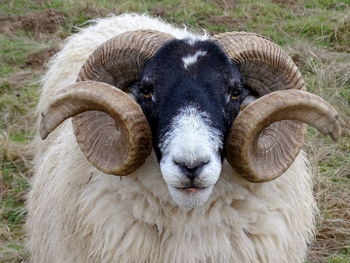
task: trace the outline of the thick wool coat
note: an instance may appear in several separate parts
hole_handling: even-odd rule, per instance
[[[68,263],[109,262],[161,263],[236,262],[286,263],[303,262],[308,244],[314,233],[314,216],[317,210],[312,193],[312,186],[305,156],[302,152],[289,169],[279,178],[271,182],[259,184],[251,183],[243,179],[225,162],[219,179],[210,198],[203,206],[192,209],[179,208],[171,199],[154,154],[149,157],[144,165],[130,175],[122,178],[104,174],[91,165],[80,150],[74,136],[70,119],[66,121],[44,141],[37,139],[34,144],[36,149],[32,187],[28,199],[28,219],[26,225],[28,236],[27,248],[30,252],[32,262]],[[176,28],[157,19],[138,15],[123,15],[97,20],[93,24],[67,39],[62,49],[50,62],[48,71],[44,79],[38,110],[41,111],[56,92],[75,81],[81,67],[88,57],[99,45],[123,32],[138,29],[152,29],[169,33],[178,38],[194,37],[207,38],[205,32],[201,32],[197,35],[181,28]]]

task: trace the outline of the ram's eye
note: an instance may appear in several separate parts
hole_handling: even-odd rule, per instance
[[[144,97],[144,98],[148,99],[152,97],[151,96],[153,89],[151,86],[148,85],[143,87],[140,90],[140,91]]]
[[[233,91],[232,91],[231,95],[231,99],[235,100],[236,99],[241,95],[241,92],[239,90],[235,90]]]

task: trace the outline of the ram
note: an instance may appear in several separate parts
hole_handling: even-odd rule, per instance
[[[304,262],[307,246],[314,234],[314,216],[317,209],[312,194],[312,185],[305,155],[301,150],[306,122],[335,139],[340,135],[336,111],[322,99],[306,91],[301,74],[290,58],[271,40],[253,33],[235,32],[209,36],[205,33],[193,33],[147,16],[127,14],[102,19],[68,39],[63,48],[52,60],[44,80],[38,109],[41,139],[36,140],[35,172],[28,200],[28,247],[32,262],[153,262],[289,262]]]

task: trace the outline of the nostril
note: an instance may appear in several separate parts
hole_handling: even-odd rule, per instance
[[[193,179],[197,176],[198,176],[200,172],[205,165],[209,164],[210,160],[202,161],[190,164],[189,163],[176,161],[174,159],[174,162],[182,171],[188,178]]]

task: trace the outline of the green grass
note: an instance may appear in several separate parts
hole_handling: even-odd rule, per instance
[[[25,195],[28,191],[31,174],[31,156],[25,148],[32,138],[35,119],[34,109],[38,99],[39,87],[38,81],[45,70],[44,66],[35,67],[27,61],[32,54],[40,53],[43,49],[58,46],[67,37],[86,24],[88,20],[114,13],[135,12],[161,16],[166,21],[180,25],[185,24],[194,28],[204,28],[211,33],[239,30],[256,32],[269,37],[284,48],[295,60],[302,72],[309,90],[319,95],[335,106],[340,113],[342,124],[350,125],[350,0],[297,0],[293,1],[271,0],[192,0],[155,0],[143,1],[123,0],[119,1],[99,0],[35,0],[2,0],[0,7],[0,17],[13,17],[9,21],[10,30],[2,30],[7,24],[3,20],[0,26],[0,192],[0,262],[21,262],[25,257],[22,226],[25,220],[26,212],[24,207]],[[350,209],[350,143],[348,138],[343,138],[334,144],[331,140],[322,138],[315,129],[310,128],[308,134],[305,148],[310,155],[310,161],[315,170],[315,196],[320,206],[322,218],[318,219],[318,228],[321,232],[331,228],[331,233],[318,237],[310,252],[309,262],[350,263],[350,217],[346,212]],[[41,32],[40,24],[35,24],[40,18],[40,14],[49,9],[57,12],[57,25],[52,32]],[[349,229],[349,234],[344,234],[340,229]],[[335,219],[339,221],[339,225],[334,224]],[[22,19],[27,23],[21,24]]]
[[[328,263],[350,263],[350,254],[348,253],[344,254],[337,254],[330,256],[327,260]]]
[[[5,72],[10,70],[9,66],[22,66],[24,63],[26,57],[29,53],[34,51],[38,49],[37,43],[31,41],[25,38],[22,39],[18,38],[9,38],[4,36],[0,36],[0,45],[2,48],[1,55],[0,53],[0,58],[3,64],[1,68],[5,68]]]

